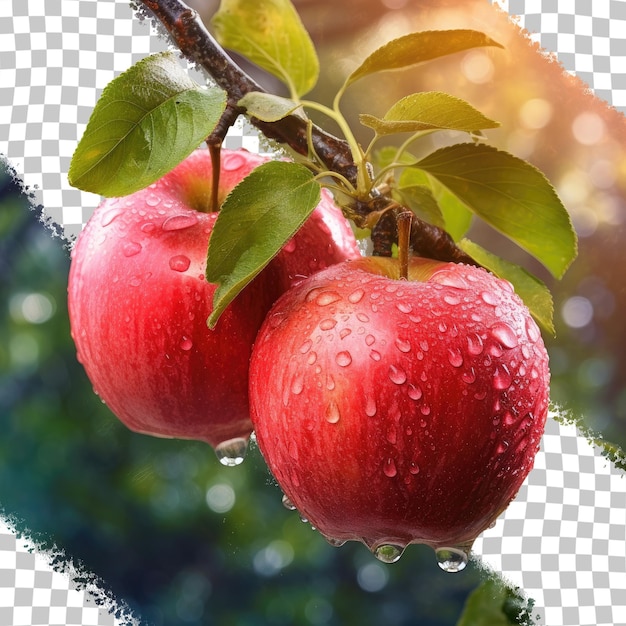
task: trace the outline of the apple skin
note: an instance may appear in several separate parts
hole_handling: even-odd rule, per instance
[[[114,414],[132,430],[152,435],[205,441],[216,448],[231,441],[245,444],[252,430],[248,402],[248,368],[252,345],[266,313],[279,295],[296,281],[318,269],[359,254],[352,230],[327,194],[299,232],[248,287],[229,305],[212,332],[205,323],[212,309],[212,297],[216,287],[204,279],[208,241],[218,214],[201,211],[209,206],[211,186],[210,151],[199,149],[155,184],[125,198],[105,199],[94,213],[73,247],[68,286],[68,300],[71,329],[78,356],[95,390]],[[222,150],[219,202],[252,170],[267,159],[247,152]],[[331,227],[337,241],[327,235]]]
[[[280,298],[269,313],[254,345],[250,369],[251,415],[259,448],[287,500],[335,546],[349,540],[362,540],[381,560],[395,561],[409,543],[426,543],[435,549],[452,548],[452,558],[467,553],[476,537],[506,508],[531,470],[544,428],[548,407],[549,380],[548,357],[538,328],[510,284],[477,267],[411,258],[409,280],[399,280],[399,263],[392,259],[370,257],[342,263],[309,277]]]

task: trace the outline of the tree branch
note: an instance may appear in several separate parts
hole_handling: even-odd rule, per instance
[[[237,105],[243,96],[253,91],[262,92],[266,91],[235,63],[215,40],[202,21],[198,13],[179,0],[136,0],[140,11],[142,6],[160,22],[181,52],[188,60],[204,69],[227,94],[229,121],[246,111]],[[459,249],[446,231],[415,218],[411,230],[411,245],[415,253],[441,260],[476,264],[472,259]],[[356,180],[356,169],[348,144],[313,124],[311,135],[313,149],[326,168],[343,176],[354,184]],[[299,154],[309,156],[309,151],[307,122],[298,116],[291,115],[276,122],[264,122],[255,118],[249,119],[265,136],[289,147]],[[391,255],[391,242],[397,240],[397,225],[390,220],[391,212],[372,231],[375,255]],[[354,213],[362,216],[385,205],[395,204],[391,198],[383,196],[369,202],[355,201]],[[228,129],[219,127],[224,134]]]

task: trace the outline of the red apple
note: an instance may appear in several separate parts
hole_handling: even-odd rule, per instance
[[[451,572],[464,568],[473,541],[507,507],[533,465],[548,412],[549,361],[539,329],[510,284],[477,267],[412,258],[408,280],[400,280],[397,260],[373,257],[342,263],[309,277],[280,298],[269,313],[254,345],[250,369],[251,414],[258,445],[288,502],[335,546],[349,540],[361,540],[383,561],[394,562],[409,543],[425,543],[436,549],[441,567]]]
[[[216,286],[205,281],[207,244],[218,213],[201,212],[209,206],[211,187],[211,170],[209,150],[199,150],[155,184],[128,197],[103,200],[81,234],[73,248],[68,290],[71,329],[78,355],[96,391],[117,417],[134,431],[160,436],[204,440],[214,447],[225,464],[241,462],[251,429],[248,403],[248,367],[253,341],[270,306],[287,287],[312,271],[359,254],[352,231],[340,211],[326,195],[297,235],[257,278],[227,308],[213,331],[206,326]],[[220,202],[239,181],[266,159],[246,151],[223,151],[219,195]]]

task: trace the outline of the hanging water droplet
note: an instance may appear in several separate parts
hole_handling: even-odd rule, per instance
[[[338,423],[341,417],[339,408],[337,404],[334,400],[332,400],[327,407],[325,415],[326,419],[329,423],[334,424]]]
[[[222,442],[215,447],[215,452],[221,464],[227,466],[233,467],[239,465],[243,462],[247,452],[248,446],[248,440],[242,437],[238,437]]]
[[[401,368],[394,365],[390,365],[388,373],[390,380],[394,383],[400,385],[406,382],[407,378],[406,372]]]
[[[287,510],[294,511],[296,510],[296,507],[286,494],[285,493],[282,497],[282,504]]]
[[[348,367],[352,362],[352,357],[349,351],[342,351],[337,354],[335,358],[338,365],[342,367]]]
[[[126,257],[131,257],[136,255],[142,250],[142,246],[136,242],[127,242],[123,247],[123,255]]]
[[[190,259],[184,255],[174,255],[169,260],[169,267],[174,271],[181,272],[185,272],[189,267],[191,263]]]
[[[384,563],[391,564],[397,562],[401,557],[404,551],[405,547],[401,545],[393,544],[383,544],[373,549],[373,555],[380,561]]]
[[[340,548],[339,547],[343,546],[346,542],[346,540],[329,537],[324,537],[326,540],[332,547]]]
[[[463,549],[452,547],[444,547],[436,550],[436,556],[439,567],[443,570],[449,573],[454,573],[462,571],[467,565],[469,558],[467,553]]]

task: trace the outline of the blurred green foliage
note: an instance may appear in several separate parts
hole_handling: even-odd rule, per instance
[[[66,294],[69,254],[66,242],[52,233],[7,174],[0,173],[0,444],[0,508],[20,520],[28,534],[44,547],[57,547],[102,581],[101,587],[151,625],[330,625],[449,626],[457,623],[467,598],[484,576],[473,563],[461,574],[447,574],[438,568],[433,552],[425,546],[411,546],[398,564],[380,564],[360,543],[333,548],[294,513],[282,507],[281,494],[254,446],[244,464],[235,468],[222,467],[206,444],[149,437],[129,432],[98,399],[77,360],[69,329]]]

